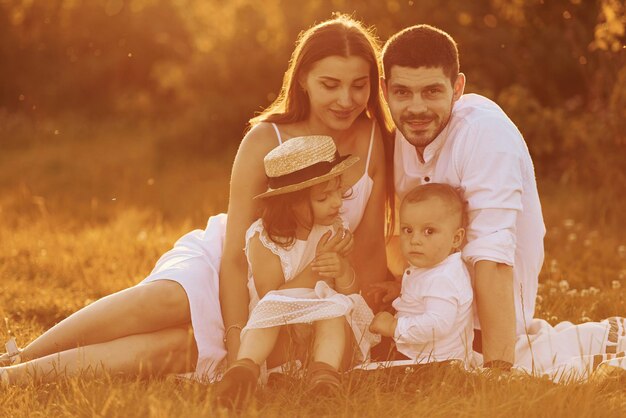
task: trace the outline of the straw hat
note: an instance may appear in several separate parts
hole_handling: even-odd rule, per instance
[[[287,193],[303,189],[329,180],[339,175],[359,160],[359,157],[350,155],[340,156],[331,137],[327,136],[304,136],[291,138],[272,150],[264,157],[264,165],[269,187],[267,191],[256,196],[255,199],[268,197]]]

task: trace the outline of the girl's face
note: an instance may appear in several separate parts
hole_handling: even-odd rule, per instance
[[[312,222],[307,222],[308,224],[333,225],[338,218],[343,201],[343,192],[342,192],[340,176],[327,182],[315,185],[310,188],[309,201],[309,208],[301,207],[296,209],[302,216],[308,220],[312,217]]]
[[[310,111],[309,120],[317,133],[322,133],[328,130],[337,131],[345,130],[351,127],[356,118],[365,110],[370,96],[370,66],[366,60],[358,56],[343,57],[339,56],[329,56],[314,63],[309,71],[300,82],[302,87],[307,92],[310,104]]]

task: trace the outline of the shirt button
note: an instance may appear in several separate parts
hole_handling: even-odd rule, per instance
[[[427,176],[425,177],[424,178],[425,183],[426,182],[430,182],[430,178],[431,177]]]
[[[411,271],[407,269],[405,272],[406,275],[410,275]]]

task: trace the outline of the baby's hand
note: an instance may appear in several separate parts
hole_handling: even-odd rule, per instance
[[[370,285],[366,292],[367,295],[373,296],[376,302],[382,301],[382,303],[387,303],[392,301],[399,297],[401,292],[401,284],[395,280],[393,281],[387,281],[374,283]]]
[[[388,312],[385,311],[377,313],[369,327],[370,332],[384,336],[389,337],[393,337],[395,333],[397,322],[393,315]]]

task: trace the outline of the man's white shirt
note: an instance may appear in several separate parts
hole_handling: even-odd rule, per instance
[[[462,251],[463,258],[470,267],[480,260],[488,260],[513,266],[517,333],[521,335],[533,317],[539,274],[544,256],[543,239],[545,231],[532,161],[526,145],[520,132],[499,106],[487,98],[474,94],[465,94],[454,104],[449,123],[433,142],[425,148],[422,162],[418,156],[415,147],[408,142],[400,132],[396,131],[394,158],[394,172],[396,193],[401,200],[414,187],[428,182],[446,183],[459,188],[467,205],[469,224],[467,228],[467,242]],[[476,314],[475,327],[480,328]]]

